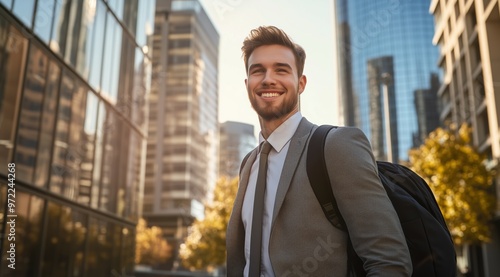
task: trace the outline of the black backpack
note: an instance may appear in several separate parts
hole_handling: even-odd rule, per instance
[[[419,176],[405,166],[387,162],[378,161],[377,165],[380,179],[397,213],[403,229],[410,252],[413,266],[413,272],[412,276],[417,277],[423,276],[428,277],[456,277],[456,254],[451,236],[434,196],[427,183]],[[342,230],[348,230],[338,209],[330,183],[324,157],[324,145],[327,134],[335,126],[323,125],[316,129],[310,140],[307,156],[307,174],[314,192],[320,203],[326,216],[333,225]],[[361,260],[356,254],[349,241],[348,248],[348,258],[351,270],[357,276],[366,276]],[[415,221],[418,217],[421,221]]]

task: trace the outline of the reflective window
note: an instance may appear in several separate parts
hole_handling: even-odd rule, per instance
[[[114,235],[115,225],[111,223],[97,220],[91,217],[89,227],[89,234],[88,253],[86,261],[86,268],[87,276],[112,276],[113,263],[113,250],[115,250],[117,256],[119,253],[120,245],[116,245]]]
[[[83,256],[82,246],[85,240],[85,229],[80,228],[85,226],[85,219],[77,213],[71,211],[71,208],[50,202],[47,204],[46,234],[44,239],[45,243],[45,251],[42,256],[41,269],[41,276],[82,276],[82,263],[83,257],[75,259],[75,256]]]
[[[120,70],[115,70],[120,68],[120,62],[122,57],[121,53],[122,45],[122,28],[109,12],[107,15],[105,43],[104,46],[103,66],[101,84],[101,93],[105,94],[108,99],[114,104],[117,102],[118,86],[118,79]]]
[[[12,12],[27,26],[31,28],[32,26],[33,15],[34,9],[35,0],[25,0],[21,1],[17,0],[19,1],[15,1],[13,7]]]
[[[115,14],[118,18],[120,20],[122,20],[123,16],[124,6],[124,1],[126,0],[109,0],[107,1],[110,8]]]
[[[76,70],[85,78],[83,79],[88,79],[89,73],[89,68],[91,59],[92,39],[95,26],[95,22],[97,18],[96,9],[96,0],[84,0],[82,4],[81,11],[81,27],[79,31],[80,33],[78,39],[74,34],[74,40],[76,40],[78,45],[76,56]]]
[[[75,78],[74,83],[75,87],[74,88],[71,106],[71,121],[69,129],[68,154],[65,161],[66,162],[66,166],[69,170],[65,176],[64,183],[64,196],[76,200],[79,194],[79,177],[81,173],[80,168],[85,149],[84,123],[86,107],[86,99],[88,88],[84,86]]]
[[[42,118],[40,131],[39,136],[40,134],[36,163],[36,168],[34,176],[34,184],[37,186],[46,188],[47,187],[50,168],[50,160],[52,152],[53,140],[53,134],[55,123],[55,118],[58,99],[58,89],[60,78],[60,74],[61,70],[58,64],[54,62],[50,62],[48,72],[47,82],[44,97]]]
[[[15,219],[15,240],[9,240],[9,235],[5,236],[2,261],[2,276],[12,276],[18,277],[23,276],[27,277],[32,276],[36,276],[40,249],[41,240],[40,236],[41,234],[43,214],[43,201],[41,198],[16,190],[16,212],[17,216]],[[8,265],[10,262],[7,258],[7,252],[10,248],[10,243],[15,243],[16,261],[15,266],[15,270],[9,270]],[[6,231],[10,233],[9,217],[7,218]]]
[[[55,0],[38,0],[35,18],[34,27],[34,31],[45,43],[49,44],[52,27],[52,21],[54,14]]]
[[[136,48],[135,52],[134,73],[134,82],[132,90],[132,108],[131,121],[143,130],[145,133],[147,129],[145,115],[147,91],[150,91],[151,83],[151,64],[148,58],[146,58],[140,49]]]
[[[96,126],[97,122],[98,100],[96,96],[90,91],[87,92],[87,104],[85,114],[85,122],[84,122],[82,138],[79,151],[81,152],[80,170],[79,174],[78,195],[77,202],[86,205],[90,205],[92,184],[92,173],[94,166],[94,158]],[[97,183],[94,187],[98,187]]]
[[[46,83],[46,79],[48,68],[48,58],[42,51],[32,44],[29,57],[21,109],[18,127],[18,133],[16,143],[16,150],[15,154],[16,170],[19,173],[18,178],[31,184],[35,167],[38,145],[38,138],[39,134],[41,113],[43,105],[43,99]]]
[[[63,194],[64,192],[64,179],[67,174],[70,174],[71,169],[68,165],[66,161],[72,159],[74,154],[70,150],[68,145],[69,139],[69,130],[73,95],[77,90],[77,84],[75,84],[75,77],[72,76],[65,70],[61,79],[59,100],[57,118],[54,147],[52,161],[51,173],[50,190],[56,193]]]
[[[12,160],[15,130],[17,123],[17,114],[19,108],[22,84],[22,76],[24,76],[25,64],[28,46],[28,42],[19,31],[9,24],[5,19],[4,15],[0,10],[0,131],[0,164],[6,164]],[[7,167],[2,166],[0,172],[7,174]]]
[[[54,15],[52,29],[51,39],[49,45],[52,51],[61,55],[62,56],[64,55],[64,51],[66,48],[66,42],[68,30],[68,25],[70,13],[71,4],[71,0],[60,0],[55,2]]]
[[[85,244],[87,233],[87,226],[88,216],[82,213],[72,210],[72,219],[71,223],[73,228],[72,231],[69,235],[70,242],[72,247],[70,252],[68,254],[68,259],[70,262],[70,268],[67,275],[76,277],[83,276],[84,270],[84,264]]]
[[[95,13],[94,23],[92,28],[93,32],[92,35],[92,39],[88,41],[92,45],[88,46],[91,48],[91,55],[85,57],[89,60],[86,62],[89,66],[89,82],[93,88],[99,92],[100,88],[101,68],[103,52],[104,35],[106,28],[105,29],[106,12],[106,8],[105,4],[101,1],[97,1]]]
[[[102,122],[102,128],[97,131],[102,133],[102,149],[101,151],[102,157],[96,157],[96,159],[100,159],[102,164],[100,170],[100,177],[99,208],[111,212],[116,212],[117,206],[116,197],[119,193],[117,185],[125,178],[122,170],[122,165],[126,158],[120,159],[120,157],[127,157],[126,152],[120,152],[120,148],[122,139],[122,134],[123,124],[122,120],[118,119],[114,111],[105,108],[106,112],[100,113],[99,117]]]
[[[6,8],[10,9],[12,6],[12,4],[13,0],[0,0],[0,4],[3,4]]]
[[[124,9],[123,22],[131,34],[135,34],[136,30],[137,20],[138,0],[126,0],[124,3]]]
[[[130,152],[129,157],[129,163],[127,171],[129,173],[126,180],[127,184],[126,189],[126,209],[127,209],[125,214],[127,218],[133,221],[137,221],[139,212],[138,210],[139,206],[139,198],[141,185],[141,177],[143,173],[141,169],[142,145],[144,138],[138,133],[132,130],[131,134],[131,138],[129,150]]]
[[[135,253],[135,233],[133,229],[126,227],[121,228],[122,236],[122,246],[121,257],[123,268],[122,266],[121,271],[125,276],[134,275]]]
[[[136,36],[136,41],[141,47],[147,45],[148,40],[148,36],[152,34],[154,30],[154,23],[155,5],[155,1],[139,1],[138,5],[139,3],[137,14],[137,24],[136,33],[135,38]]]

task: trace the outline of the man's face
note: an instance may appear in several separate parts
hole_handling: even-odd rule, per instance
[[[248,58],[247,78],[245,81],[250,102],[257,113],[263,120],[268,121],[279,120],[283,121],[299,110],[299,96],[303,91],[306,84],[306,80],[305,76],[298,77],[295,59],[292,50],[284,46],[278,45],[266,45],[256,48]]]

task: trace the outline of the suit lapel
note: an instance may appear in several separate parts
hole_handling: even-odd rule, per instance
[[[245,164],[242,169],[240,176],[238,192],[237,193],[234,204],[235,209],[235,214],[241,217],[241,212],[245,193],[247,188],[250,175],[250,172],[253,164],[257,156],[257,149],[259,148],[255,148],[247,160]]]
[[[307,120],[308,119],[303,118],[297,129],[290,142],[289,149],[285,161],[278,185],[274,209],[273,210],[273,215],[272,224],[274,224],[274,221],[282,205],[291,182],[293,176],[295,172],[306,145],[309,136],[314,125]]]

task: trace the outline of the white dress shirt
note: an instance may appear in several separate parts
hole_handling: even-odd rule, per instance
[[[262,255],[261,276],[270,277],[274,277],[274,273],[272,267],[269,255],[269,241],[271,230],[271,224],[278,185],[283,167],[288,151],[290,140],[297,129],[302,117],[301,113],[297,112],[278,127],[269,137],[267,141],[271,144],[272,148],[268,156],[268,166],[263,216],[262,235]],[[244,271],[244,276],[248,277],[249,269],[249,263],[252,219],[256,185],[259,166],[259,158],[257,158],[252,166],[248,184],[245,195],[242,210],[242,218],[245,229],[245,251],[246,265]],[[261,132],[259,138],[259,146],[264,140]]]

